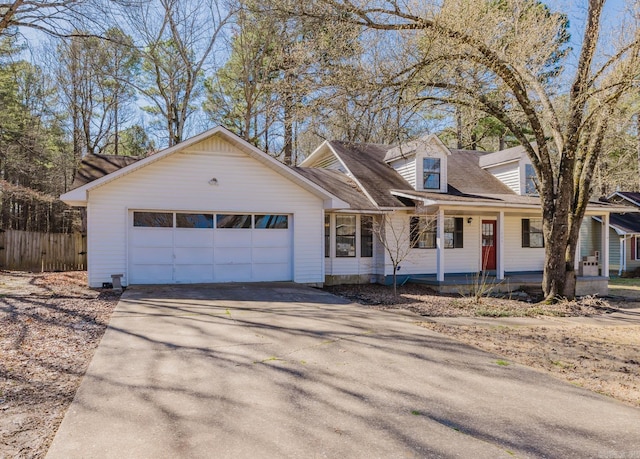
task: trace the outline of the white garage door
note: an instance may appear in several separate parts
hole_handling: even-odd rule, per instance
[[[131,215],[131,225],[129,235],[129,283],[134,284],[273,281],[292,281],[292,223],[290,214],[251,214],[160,212],[133,211]]]

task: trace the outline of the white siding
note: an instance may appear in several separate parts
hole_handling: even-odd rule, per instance
[[[390,164],[415,190],[416,186],[416,158],[414,157],[412,158],[404,159],[397,161],[395,161]]]
[[[463,230],[463,248],[445,249],[444,254],[445,273],[470,273],[478,271],[481,257],[480,252],[480,217],[473,217],[472,223],[467,223],[467,217],[464,217]],[[407,255],[400,264],[399,275],[423,274],[435,274],[437,269],[436,262],[437,253],[436,249],[410,249]],[[409,247],[409,226],[410,218],[409,214],[396,214],[390,219],[390,223],[395,229],[395,234],[399,236],[402,246]],[[393,229],[387,227],[387,242],[395,252],[395,238]],[[393,275],[393,266],[387,254],[385,268],[385,275]],[[402,255],[405,251],[401,249],[398,253]],[[457,215],[447,215],[447,217],[454,217]]]
[[[346,173],[346,171],[336,156],[330,152],[326,152],[322,157],[318,159],[314,165],[314,167],[328,169],[337,170],[341,172]]]
[[[360,219],[360,215],[356,216],[356,257],[335,257],[336,241],[335,220],[336,214],[329,214],[331,219],[331,231],[330,242],[331,246],[330,253],[330,257],[325,257],[325,274],[337,276],[345,275],[372,275],[377,273],[380,252],[379,247],[379,242],[374,233],[373,242],[373,257],[361,257],[361,241],[360,234],[361,228]]]
[[[505,235],[504,239],[505,247],[505,254],[504,258],[505,266],[505,272],[542,271],[544,264],[544,248],[536,248],[522,247],[522,219],[527,217],[523,217],[505,216]],[[532,216],[531,218],[540,218]]]
[[[322,245],[323,219],[322,200],[242,152],[218,136],[214,136],[183,151],[169,156],[89,192],[88,221],[89,228],[88,255],[89,284],[95,287],[111,280],[111,274],[125,273],[123,281],[127,284],[127,242],[129,225],[128,210],[162,210],[240,212],[268,212],[293,214],[293,233],[294,281],[304,283],[322,282]],[[218,179],[218,185],[208,185],[210,178]]]
[[[516,193],[521,194],[521,177],[519,163],[514,162],[509,164],[488,168],[487,170],[493,175]]]

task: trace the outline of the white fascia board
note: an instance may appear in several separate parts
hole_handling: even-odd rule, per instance
[[[420,201],[426,206],[457,207],[472,207],[495,208],[499,209],[502,208],[527,209],[540,209],[539,204],[528,204],[506,203],[481,202],[473,201],[440,201],[400,192],[392,191],[392,194],[398,196]]]
[[[640,203],[623,195],[619,192],[614,192],[614,193],[607,197],[607,199],[611,199],[613,196],[617,196],[633,204],[634,206],[639,207],[640,207]]]
[[[313,194],[323,199],[325,208],[350,208],[348,204],[278,161],[221,126],[218,126],[189,139],[129,165],[62,195],[60,199],[68,203],[73,201],[77,205],[86,205],[88,191],[98,187],[172,154],[185,149],[208,138],[218,134],[222,135],[225,139],[245,152],[250,156],[279,173]]]
[[[617,235],[622,236],[626,235],[639,234],[637,233],[629,233],[625,231],[610,223],[609,222],[609,227],[615,231]],[[591,218],[596,221],[602,224],[602,218],[597,216],[592,216]]]
[[[81,188],[77,188],[61,195],[59,199],[65,203],[70,206],[77,207],[83,207],[87,205],[87,194],[86,190],[82,190]]]
[[[485,170],[514,163],[518,163],[520,162],[522,158],[515,158],[517,159],[513,159],[504,161],[498,163],[494,163],[489,165],[484,166],[480,166],[481,168]]]
[[[298,166],[303,167],[313,167],[313,166],[309,164],[313,164],[318,156],[321,156],[322,153],[328,144],[328,140],[324,140],[307,158],[306,157],[304,161]]]
[[[434,134],[430,134],[429,136],[430,140],[434,141],[445,153],[447,155],[451,155],[451,152],[449,148],[440,140],[438,136]]]

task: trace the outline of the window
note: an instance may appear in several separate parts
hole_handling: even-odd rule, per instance
[[[373,216],[361,216],[361,229],[360,233],[361,237],[361,257],[373,257]]]
[[[436,248],[436,220],[425,217],[411,217],[410,225],[411,243],[412,248]],[[463,218],[455,217],[448,217],[444,219],[444,248],[463,248]]]
[[[134,212],[134,227],[160,227],[169,228],[173,227],[173,213],[153,212]]]
[[[424,158],[423,161],[423,189],[434,190],[432,189],[439,190],[440,188],[440,158]]]
[[[411,217],[410,222],[410,239],[412,248],[436,248],[436,223],[435,219],[424,217]]]
[[[445,218],[444,225],[444,248],[463,248],[463,218]]]
[[[288,229],[288,215],[255,215],[255,229]]]
[[[213,214],[196,214],[176,213],[176,224],[177,228],[213,228]]]
[[[544,242],[542,226],[542,219],[522,219],[522,247],[539,248],[544,248]]]
[[[336,257],[356,257],[356,215],[336,215]]]
[[[216,214],[216,227],[219,228],[235,229],[242,228],[251,228],[251,215],[238,215],[220,214]]]
[[[324,226],[324,245],[325,257],[330,257],[331,250],[330,231],[331,226],[330,228],[331,216],[329,215],[325,215]]]
[[[536,186],[537,182],[537,177],[533,167],[531,164],[525,164],[525,194],[530,195],[537,195],[538,193]]]

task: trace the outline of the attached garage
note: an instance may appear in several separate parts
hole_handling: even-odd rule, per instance
[[[324,283],[323,223],[325,210],[346,209],[350,206],[305,177],[221,127],[217,127],[177,145],[132,163],[117,161],[113,157],[85,158],[76,179],[76,188],[60,197],[68,204],[87,207],[88,259],[89,286],[99,287],[115,274],[122,274],[122,284],[153,284],[282,281],[316,284]]]
[[[130,216],[129,247],[130,284],[200,283],[243,281],[249,282],[270,281],[293,281],[292,260],[292,217],[286,214],[239,214],[204,212],[170,212],[132,211]]]

